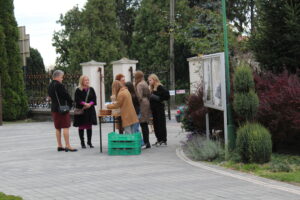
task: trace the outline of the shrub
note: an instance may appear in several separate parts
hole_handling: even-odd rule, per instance
[[[270,169],[270,171],[275,172],[289,172],[293,171],[293,170],[290,165],[286,162],[271,162]]]
[[[243,162],[249,163],[250,162],[264,163],[269,161],[271,157],[272,149],[272,145],[271,136],[268,130],[259,124],[255,123],[251,123],[247,122],[247,123],[239,128],[237,132],[237,150],[239,153]]]
[[[240,93],[246,93],[253,89],[254,89],[254,82],[252,72],[250,67],[244,64],[241,64],[243,65],[237,67],[235,71],[234,78],[234,91]]]
[[[236,113],[244,120],[253,120],[255,117],[257,113],[259,104],[259,100],[257,95],[255,92],[251,91],[247,93],[235,93],[234,97],[234,101],[233,106]]]
[[[22,200],[22,198],[17,196],[8,195],[4,195],[6,194],[0,192],[0,199],[3,200]]]
[[[203,96],[203,91],[202,87],[199,87],[195,94],[191,94],[187,99],[187,107],[185,111],[184,116],[182,123],[182,127],[187,131],[197,133],[199,133],[205,130],[205,114],[207,113],[207,109],[204,107]]]
[[[269,129],[272,135],[273,146],[275,151],[279,151],[292,152],[299,153],[300,139],[300,81],[298,75],[289,75],[287,71],[283,73],[278,75],[273,74],[269,72],[261,75],[256,74],[255,77],[256,88],[258,95],[260,99],[260,103],[257,116],[259,122],[261,123]]]
[[[220,111],[213,109],[211,109],[204,107],[203,96],[203,91],[202,87],[199,87],[199,88],[195,94],[192,94],[187,98],[186,103],[187,105],[182,122],[182,128],[189,132],[198,133],[205,133],[205,126],[206,128],[205,121],[205,117],[206,113],[209,113],[209,118],[210,118],[209,122],[210,124],[209,125],[210,129],[220,130],[224,130],[224,128],[223,123],[219,123],[223,121],[223,113]]]
[[[235,113],[238,117],[238,122],[243,122],[249,120],[254,120],[255,116],[256,116],[259,104],[259,100],[258,97],[254,91],[254,82],[252,72],[250,67],[244,64],[241,64],[243,65],[237,67],[234,74],[234,97],[233,106]]]
[[[224,159],[224,149],[219,141],[207,140],[205,137],[197,135],[194,134],[186,143],[185,148],[187,155],[191,157],[191,158],[195,160],[206,161],[212,161],[218,159]]]

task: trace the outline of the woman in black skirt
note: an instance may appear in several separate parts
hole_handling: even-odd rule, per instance
[[[85,142],[84,139],[84,129],[86,129],[87,133],[87,145],[89,145],[91,149],[92,147],[93,149],[92,141],[91,143],[92,137],[92,125],[96,125],[97,123],[95,107],[97,101],[95,92],[93,88],[89,86],[89,79],[86,75],[82,75],[79,80],[79,87],[76,89],[75,94],[75,101],[76,105],[75,107],[78,111],[78,109],[82,109],[83,110],[82,114],[74,112],[74,122],[73,126],[78,127],[78,130],[82,148],[86,148]]]
[[[164,105],[165,107],[164,101],[169,99],[170,98],[169,91],[165,89],[158,78],[155,74],[151,74],[148,78],[151,95],[150,98],[150,105],[153,117],[153,123],[155,135],[157,139],[157,141],[154,145],[158,146],[159,145],[167,145],[167,138],[166,119],[165,112]]]

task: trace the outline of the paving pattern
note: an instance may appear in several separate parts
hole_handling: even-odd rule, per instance
[[[186,200],[192,199],[203,200],[269,200],[300,200],[300,187],[260,178],[250,175],[204,164],[193,162],[185,159],[184,155],[180,154],[180,141],[184,140],[185,136],[181,129],[179,124],[172,120],[168,124],[168,147],[155,147],[142,151],[142,155],[134,156],[107,156],[107,134],[113,129],[111,124],[102,125],[103,135],[103,153],[99,153],[99,128],[94,125],[93,138],[94,149],[80,149],[78,134],[76,128],[71,128],[71,144],[80,150],[74,153],[70,152],[57,152],[54,128],[52,122],[43,122],[16,124],[6,124],[0,128],[0,191],[9,194],[22,196],[24,200],[129,200],[167,200],[171,199]],[[154,134],[150,134],[151,143],[155,142]]]

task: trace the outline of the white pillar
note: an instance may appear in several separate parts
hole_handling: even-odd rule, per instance
[[[88,76],[90,80],[90,86],[93,87],[96,93],[97,97],[97,102],[96,111],[98,115],[100,109],[103,108],[103,107],[105,103],[105,94],[104,75],[104,65],[107,63],[101,62],[97,62],[93,60],[92,60],[89,62],[79,64],[82,66],[82,74]],[[100,79],[102,79],[101,84],[102,82],[101,88],[100,85]],[[100,78],[100,74],[101,72],[101,76]],[[101,90],[101,94],[100,92]]]
[[[190,92],[191,94],[196,92],[197,88],[201,85],[199,84],[203,84],[203,60],[198,56],[194,57],[192,57],[187,59],[187,60],[189,63],[189,68],[190,86]]]
[[[125,80],[126,82],[131,81],[131,76],[134,76],[134,74],[136,70],[136,64],[139,62],[136,60],[130,60],[126,58],[122,58],[121,60],[111,62],[111,63],[113,66],[113,80],[114,80],[116,75],[120,73],[124,75],[125,76]]]

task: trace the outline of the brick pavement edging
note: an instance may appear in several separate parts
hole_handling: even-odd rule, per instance
[[[292,193],[298,195],[300,195],[300,187],[294,186],[295,185],[290,185],[286,183],[282,183],[277,181],[271,180],[265,178],[259,177],[241,172],[236,172],[232,170],[223,168],[218,166],[214,166],[214,165],[201,162],[197,162],[192,160],[187,157],[183,151],[182,147],[178,147],[176,150],[176,154],[180,159],[189,164],[196,167],[200,168],[217,173],[223,175],[246,181],[251,183],[274,189],[280,190],[286,192]]]

